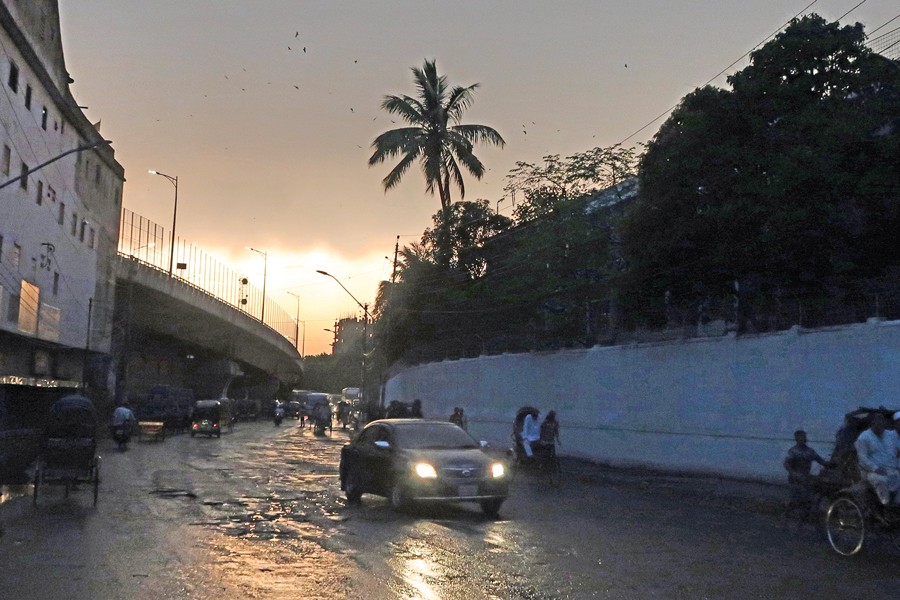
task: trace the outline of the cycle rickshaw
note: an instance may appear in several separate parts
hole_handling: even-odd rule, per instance
[[[510,452],[510,456],[515,472],[521,468],[543,472],[548,479],[551,486],[558,487],[561,483],[561,463],[556,451],[556,447],[554,443],[531,442],[532,456],[530,457],[526,454],[522,438],[525,418],[530,414],[536,419],[540,411],[532,406],[523,406],[517,411],[513,425],[513,429],[511,437],[514,445]]]
[[[828,541],[834,550],[843,556],[850,556],[859,552],[871,534],[888,536],[896,548],[900,551],[900,507],[892,505],[886,506],[882,504],[869,484],[861,475],[854,443],[861,433],[869,427],[873,414],[882,413],[890,423],[895,411],[881,407],[876,409],[862,407],[845,415],[845,422],[838,434],[836,446],[828,465],[814,480],[815,491],[827,501],[828,507],[825,516],[825,527]]]
[[[64,485],[66,498],[80,484],[91,485],[93,490],[93,502],[96,506],[99,490],[99,479],[100,457],[96,454],[97,440],[97,416],[92,403],[88,398],[77,395],[70,395],[57,400],[50,409],[46,426],[45,436],[34,474],[33,502],[36,506],[40,490],[48,485]]]

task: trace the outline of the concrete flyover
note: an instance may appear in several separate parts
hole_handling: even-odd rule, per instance
[[[200,346],[225,358],[243,362],[286,382],[298,380],[302,375],[302,359],[292,342],[250,315],[218,299],[206,291],[183,280],[169,276],[168,272],[119,254],[114,261],[115,270],[117,303],[124,301],[129,303],[134,326]]]

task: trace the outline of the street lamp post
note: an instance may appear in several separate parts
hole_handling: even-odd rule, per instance
[[[364,312],[364,326],[362,344],[362,379],[361,389],[365,395],[366,383],[366,345],[368,317],[368,304],[363,304],[335,277],[329,273],[322,270],[315,271],[320,274],[331,278],[338,283],[343,290],[351,297]]]
[[[300,351],[301,358],[303,357],[305,352],[305,321],[301,321],[299,318],[300,310],[300,295],[290,292],[286,292],[297,299],[297,310],[295,324],[296,322],[295,331],[295,348]],[[300,323],[303,323],[303,349],[300,348]]]
[[[173,221],[171,235],[169,270],[169,275],[172,276],[173,272],[173,266],[176,225],[177,212],[178,190],[178,176],[172,176],[153,170],[147,171],[151,174],[162,176],[168,180],[174,185],[175,191],[173,214]]]
[[[262,290],[262,307],[261,312],[260,321],[264,323],[264,319],[266,298],[266,291],[267,269],[267,252],[260,250],[247,246],[246,249],[262,255],[264,259],[263,289]]]

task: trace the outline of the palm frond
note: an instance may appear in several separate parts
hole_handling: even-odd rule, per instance
[[[456,184],[460,192],[460,197],[465,198],[465,187],[462,173],[456,160],[451,155],[446,161],[445,165],[446,171],[446,178]]]
[[[457,86],[450,92],[446,106],[448,118],[455,123],[459,123],[464,112],[471,106],[474,101],[474,90],[480,85],[476,83],[467,87]]]
[[[379,135],[373,142],[371,146],[374,151],[368,162],[369,166],[373,166],[399,155],[409,152],[411,148],[422,145],[421,128],[408,127],[391,130]]]
[[[425,112],[424,108],[419,101],[408,96],[398,96],[390,95],[385,97],[381,105],[381,108],[391,114],[395,114],[400,116],[410,124],[423,125],[426,121]]]
[[[418,157],[418,153],[414,151],[409,151],[381,182],[386,192],[398,185],[401,181],[403,176],[410,166],[416,159]]]
[[[505,147],[505,141],[497,131],[489,126],[472,124],[466,125],[455,125],[449,130],[464,137],[472,144],[487,143],[501,147]]]

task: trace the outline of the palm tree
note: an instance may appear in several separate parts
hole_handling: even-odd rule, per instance
[[[465,110],[472,104],[474,91],[479,84],[449,88],[445,76],[438,74],[434,61],[425,60],[422,68],[413,67],[414,82],[418,92],[417,97],[387,95],[381,107],[389,113],[398,115],[411,126],[387,131],[376,138],[372,145],[374,151],[368,162],[370,167],[399,156],[401,160],[382,181],[385,191],[397,186],[409,167],[418,159],[424,174],[427,192],[433,195],[437,187],[443,210],[451,205],[450,188],[452,181],[459,189],[461,197],[466,195],[460,164],[478,180],[484,175],[484,165],[473,153],[474,143],[485,142],[502,147],[506,144],[496,129],[482,125],[461,125],[460,121]]]

